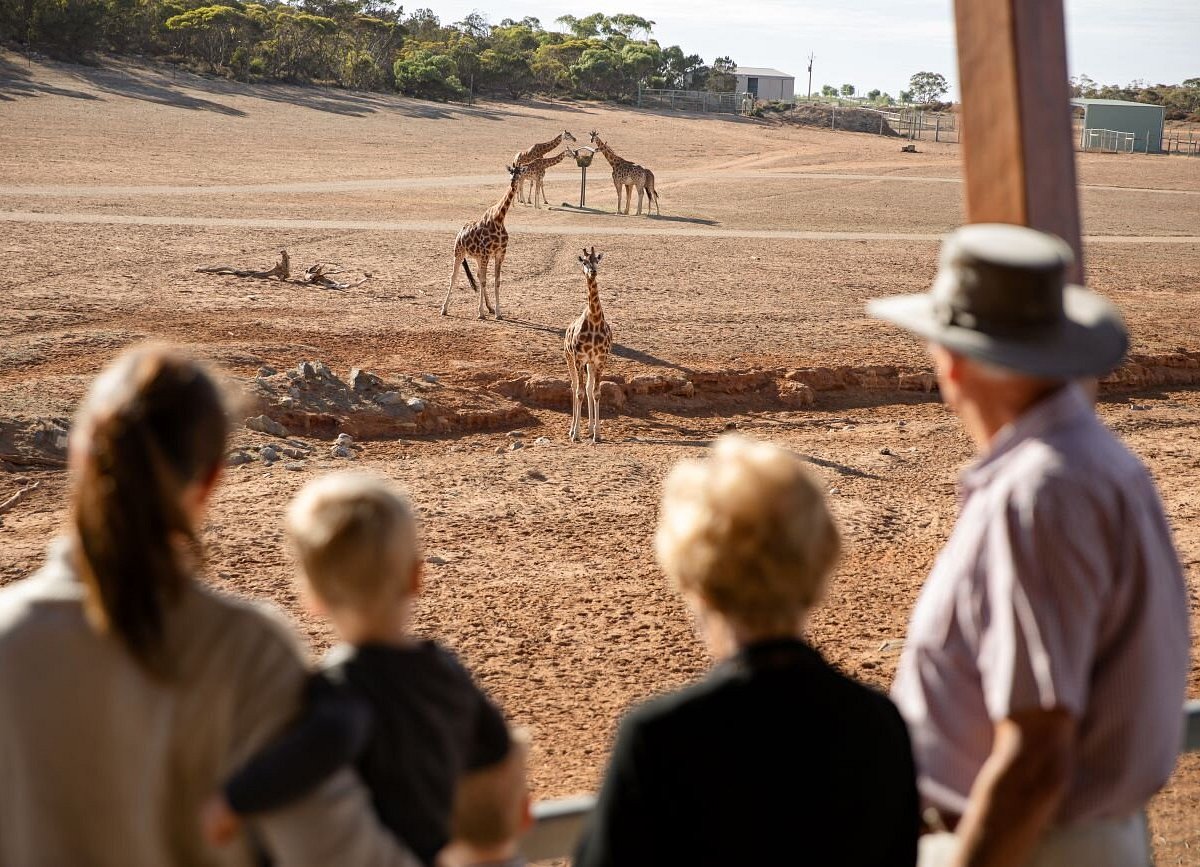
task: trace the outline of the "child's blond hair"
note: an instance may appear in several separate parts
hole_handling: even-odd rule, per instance
[[[408,593],[420,556],[416,522],[407,497],[383,480],[363,473],[345,472],[328,475],[305,486],[288,509],[286,527],[305,580],[320,599],[333,606],[370,603],[389,593]]]
[[[451,823],[451,838],[456,842],[478,850],[486,850],[516,841],[525,828],[529,798],[526,773],[526,765],[530,744],[529,734],[521,728],[510,732],[510,749],[502,760],[466,775],[458,783]]]
[[[655,548],[664,571],[683,593],[699,596],[710,608],[732,621],[754,629],[785,629],[794,627],[797,617],[817,603],[841,549],[839,535],[827,508],[822,489],[798,457],[778,447],[729,434],[718,441],[707,459],[681,461],[666,478]]]

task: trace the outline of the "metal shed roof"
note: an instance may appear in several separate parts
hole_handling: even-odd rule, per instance
[[[760,77],[795,78],[791,74],[771,68],[743,67],[739,66],[733,70],[733,74]]]
[[[1120,100],[1085,98],[1071,98],[1070,103],[1075,106],[1086,107],[1091,105],[1114,106],[1147,109],[1154,109],[1161,112],[1165,110],[1163,106],[1146,103]]]

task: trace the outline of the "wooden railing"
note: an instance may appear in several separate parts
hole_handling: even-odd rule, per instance
[[[533,809],[535,824],[522,843],[522,853],[531,861],[566,858],[571,855],[586,820],[594,806],[595,800],[590,794],[568,798],[538,802]],[[1184,708],[1184,732],[1181,747],[1182,753],[1200,751],[1200,700],[1187,702]]]

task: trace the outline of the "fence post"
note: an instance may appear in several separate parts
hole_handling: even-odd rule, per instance
[[[831,130],[836,131],[836,120],[837,106],[835,103],[832,107],[831,116]]]
[[[882,136],[883,134],[885,120],[883,115],[881,112],[880,117],[880,124],[879,135]]]
[[[642,108],[642,85],[640,81],[638,82],[637,101],[637,107]]]
[[[940,116],[935,117],[935,142],[940,142]]]

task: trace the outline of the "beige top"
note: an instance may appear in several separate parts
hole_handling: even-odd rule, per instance
[[[0,590],[0,865],[86,864],[131,867],[174,865],[251,865],[255,858],[246,837],[218,851],[201,839],[198,818],[202,802],[217,790],[224,778],[284,725],[297,710],[305,673],[304,662],[285,622],[247,604],[218,595],[198,585],[187,589],[170,636],[180,676],[168,685],[149,678],[116,640],[93,629],[84,618],[83,587],[74,575],[68,546],[57,542],[45,567],[33,576]],[[376,821],[365,789],[349,769],[342,770],[306,799],[256,820],[253,830],[279,865],[395,865],[413,867],[418,863]]]

